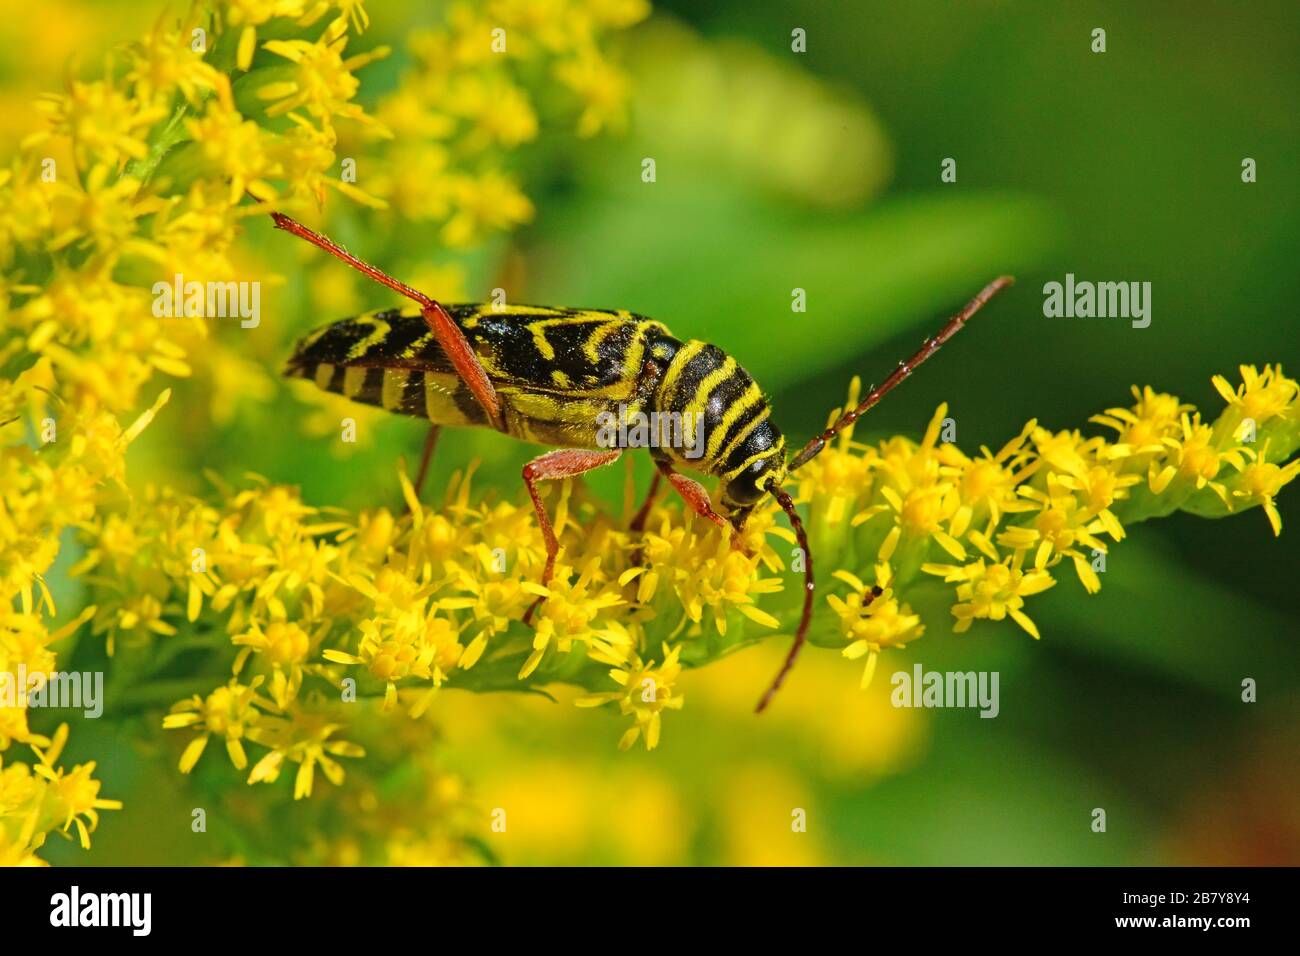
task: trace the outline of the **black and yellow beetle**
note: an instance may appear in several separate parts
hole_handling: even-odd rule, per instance
[[[702,423],[702,446],[694,456],[669,443],[650,448],[658,470],[648,496],[632,524],[639,531],[663,476],[697,514],[725,528],[729,522],[738,532],[760,498],[769,493],[788,516],[805,556],[804,601],[795,640],[778,675],[758,703],[759,712],[766,707],[792,667],[808,632],[814,591],[813,560],[801,520],[783,484],[789,474],[812,459],[841,430],[854,422],[954,335],[994,295],[1013,281],[1005,275],[993,281],[866,396],[791,459],[760,388],[734,359],[715,346],[696,340],[678,340],[660,322],[626,311],[483,304],[444,306],[351,255],[332,241],[280,213],[271,214],[277,227],[309,241],[416,303],[417,309],[381,311],[328,324],[300,341],[284,371],[357,401],[429,420],[432,425],[417,483],[421,483],[440,426],[487,426],[518,439],[559,447],[528,462],[522,474],[548,548],[542,584],[551,580],[559,544],[535,486],[541,481],[573,477],[618,460],[623,450],[601,442],[599,424],[603,414],[664,413],[690,417]],[[703,487],[677,469],[687,468],[721,479],[720,514]]]

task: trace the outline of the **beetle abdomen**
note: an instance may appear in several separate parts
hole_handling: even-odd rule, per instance
[[[414,315],[398,310],[388,310],[346,319],[328,325],[302,340],[285,366],[285,375],[312,380],[319,388],[362,403],[448,425],[479,425],[488,422],[485,414],[453,368],[418,312]]]

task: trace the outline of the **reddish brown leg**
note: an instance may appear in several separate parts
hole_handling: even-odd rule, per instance
[[[614,462],[621,456],[621,450],[597,451],[574,449],[561,449],[541,455],[524,466],[522,474],[543,534],[547,550],[547,558],[541,582],[543,586],[549,585],[559,548],[559,543],[536,486],[539,481],[560,479],[577,476]],[[528,610],[523,619],[526,625],[543,598],[539,597]]]
[[[697,515],[706,519],[725,530],[728,526],[728,520],[713,510],[707,490],[696,481],[674,471],[668,462],[657,459],[656,464],[659,470],[669,481],[683,499]],[[737,530],[731,537],[731,547],[748,555],[749,551],[744,546]]]
[[[355,257],[333,241],[280,212],[271,212],[275,226],[311,243],[341,260],[367,276],[419,304],[425,321],[456,370],[485,411],[491,424],[500,431],[502,424],[499,400],[491,382],[464,334],[438,302]]]
[[[644,501],[640,508],[634,516],[629,525],[629,531],[634,535],[640,536],[643,532],[660,485],[662,477],[661,472],[656,470]],[[643,552],[642,545],[638,543],[630,556],[630,563],[634,566],[640,566],[643,561]]]
[[[628,529],[635,534],[643,532],[649,514],[660,486],[662,475],[660,471],[656,470],[643,503],[631,521]]]
[[[713,510],[708,493],[698,482],[674,471],[669,463],[662,461],[655,461],[659,471],[670,482],[679,494],[698,515],[725,529],[727,525],[726,519]]]
[[[414,485],[416,497],[421,498],[422,488],[430,466],[432,457],[440,432],[440,426],[436,424],[431,424],[424,445],[421,462]]]

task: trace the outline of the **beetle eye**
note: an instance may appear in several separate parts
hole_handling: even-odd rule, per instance
[[[771,456],[756,461],[727,484],[724,489],[724,502],[733,507],[746,507],[755,504],[765,492],[765,480],[773,466],[774,460]]]
[[[731,506],[751,506],[758,500],[759,493],[752,483],[741,479],[737,479],[727,485],[724,492],[724,502]]]

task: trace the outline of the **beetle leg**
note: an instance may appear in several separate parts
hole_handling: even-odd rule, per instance
[[[423,484],[428,472],[432,457],[440,432],[440,426],[431,423],[424,445],[421,462],[414,485],[415,492],[417,499],[421,496]]]
[[[462,331],[455,323],[442,305],[431,299],[422,304],[422,316],[460,377],[486,412],[490,426],[499,431],[505,430],[498,397],[486,371]]]
[[[669,481],[683,499],[697,515],[706,519],[725,530],[728,526],[728,520],[713,509],[708,493],[701,484],[686,476],[675,472],[667,461],[657,459],[656,464],[659,470]],[[732,547],[748,555],[748,551],[743,544],[738,533],[733,533],[731,539]]]
[[[660,473],[670,482],[679,494],[695,513],[722,528],[727,528],[726,519],[715,511],[712,507],[708,493],[701,484],[688,477],[675,472],[667,461],[657,460],[656,464]]]
[[[629,533],[638,536],[642,535],[661,482],[662,474],[656,469],[643,503],[629,524]],[[638,543],[630,556],[630,563],[633,567],[642,565],[644,556],[642,544]]]
[[[660,471],[656,470],[643,503],[629,524],[629,531],[636,534],[643,532],[647,519],[660,485],[662,476]]]
[[[462,331],[438,302],[352,255],[332,240],[279,212],[271,212],[276,227],[313,244],[378,282],[419,304],[425,321],[455,369],[484,410],[492,426],[498,430],[502,429],[500,403],[490,379]]]
[[[547,586],[551,578],[559,548],[559,543],[536,486],[539,481],[560,479],[577,476],[614,462],[622,455],[621,450],[597,451],[574,449],[560,449],[542,455],[527,463],[523,468],[522,475],[534,507],[547,549],[547,558],[541,582],[543,586]],[[542,599],[540,595],[528,609],[523,620],[527,624]]]
[[[750,514],[752,513],[753,506],[736,509],[730,514],[728,519],[737,535],[743,534],[744,526]]]

